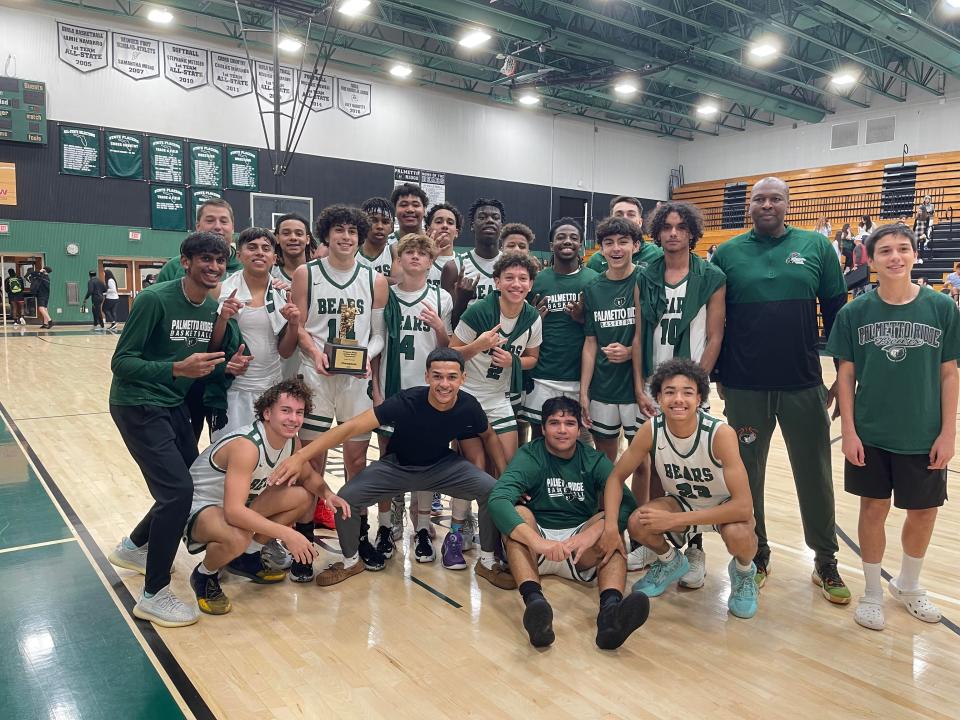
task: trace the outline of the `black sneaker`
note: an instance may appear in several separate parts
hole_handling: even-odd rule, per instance
[[[433,562],[435,559],[435,553],[429,533],[428,529],[422,529],[416,532],[416,538],[415,557],[417,562],[424,563]]]
[[[600,609],[597,619],[597,629],[596,644],[601,649],[612,650],[620,647],[633,632],[645,623],[648,617],[650,604],[648,596],[641,592],[633,592],[616,603],[611,603]]]
[[[287,572],[268,569],[263,563],[261,553],[257,551],[240,555],[228,564],[226,568],[231,574],[238,575],[259,584],[271,584],[283,581]]]
[[[388,559],[392,557],[395,549],[395,545],[392,536],[392,528],[388,526],[380,526],[377,532],[376,541],[376,551],[381,554],[384,558]]]
[[[199,572],[200,564],[191,572],[190,581],[191,586],[195,593],[199,609],[206,614],[221,615],[228,613],[231,608],[230,600],[223,592],[219,582],[219,573],[210,575]]]
[[[385,565],[386,559],[373,545],[366,536],[361,536],[358,550],[360,559],[363,563],[366,570],[373,571],[378,571],[383,569]],[[388,533],[391,528],[387,528]]]
[[[819,586],[824,597],[833,604],[848,604],[851,598],[851,594],[838,572],[836,560],[816,564],[811,577],[813,583]]]
[[[312,564],[304,564],[294,560],[289,569],[289,578],[292,582],[303,583],[308,583],[313,581],[315,577],[314,569]]]
[[[547,647],[555,641],[555,634],[552,627],[553,612],[551,607],[544,597],[540,596],[530,601],[526,606],[523,617],[523,625],[528,634],[531,645],[538,648]]]

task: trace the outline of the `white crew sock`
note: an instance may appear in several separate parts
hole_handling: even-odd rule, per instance
[[[900,573],[896,583],[900,590],[911,591],[920,589],[919,578],[923,562],[923,558],[915,558],[903,553]]]
[[[676,555],[676,550],[671,546],[666,553],[662,554],[657,554],[658,558],[664,563],[668,563],[672,561]]]
[[[391,513],[388,509],[388,511],[378,511],[378,521],[380,526],[391,527]]]
[[[213,576],[218,574],[219,570],[212,570],[208,568],[202,561],[198,567],[198,573],[205,575]]]
[[[417,516],[416,529],[418,533],[421,530],[429,530],[431,522],[431,517],[429,512],[429,508],[428,508],[422,512],[418,512]]]
[[[494,558],[494,551],[488,551],[480,550],[479,555],[479,560],[482,565],[488,570],[493,568]]]
[[[344,564],[344,569],[348,569],[354,566],[359,560],[359,554],[355,553],[352,557],[344,557],[343,566]]]
[[[260,552],[263,548],[263,544],[255,542],[256,541],[251,540],[245,552],[245,554]]]
[[[865,579],[865,597],[875,600],[882,600],[883,595],[881,583],[881,563],[874,563],[862,562]]]
[[[742,565],[738,559],[735,559],[736,569],[738,573],[743,574],[749,574],[753,569],[753,565],[752,561],[746,565]]]

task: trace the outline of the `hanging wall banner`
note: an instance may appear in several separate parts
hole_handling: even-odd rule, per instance
[[[167,79],[188,90],[203,86],[208,83],[208,50],[190,47],[164,42],[163,46],[164,54],[164,74]]]
[[[143,180],[142,135],[110,131],[104,131],[104,144],[106,160],[106,174],[108,177]]]
[[[100,177],[100,135],[99,130],[64,126],[60,126],[60,170],[62,174],[96,177]]]
[[[198,143],[190,143],[189,147],[190,165],[190,184],[193,186],[211,188],[221,188],[223,184],[223,148],[217,145]]]
[[[258,94],[269,102],[273,103],[273,64],[255,61],[257,89]],[[294,77],[295,73],[293,68],[281,66],[279,71],[280,93],[280,103],[284,104],[293,100]]]
[[[299,100],[310,103],[310,109],[314,112],[318,112],[332,108],[333,104],[333,77],[325,75],[319,78],[315,75],[305,73],[301,73],[299,79]]]
[[[211,73],[213,85],[232,98],[250,94],[253,88],[252,77],[248,61],[244,58],[233,56],[211,50]]]
[[[151,228],[157,230],[164,230],[183,231],[187,229],[186,214],[186,193],[185,188],[153,185],[150,190],[150,200]]]
[[[147,38],[113,32],[112,37],[113,67],[123,73],[136,80],[158,77],[160,73],[160,54],[159,41]]]
[[[82,72],[88,72],[104,68],[107,64],[107,30],[89,28],[58,22],[58,44],[60,60]]]
[[[337,97],[338,107],[341,111],[355,119],[371,114],[371,87],[370,83],[364,83],[337,78]]]
[[[433,205],[445,202],[445,173],[424,170],[421,173],[420,187],[426,192],[429,201],[428,206],[432,207]]]
[[[222,199],[222,193],[216,190],[202,189],[194,189],[189,190],[190,202],[190,212],[189,217],[191,228],[196,226],[197,211],[203,203],[213,199]]]
[[[259,168],[258,159],[258,154],[255,150],[227,147],[227,173],[226,186],[232,189],[259,192],[258,172]]]
[[[184,143],[180,140],[151,136],[148,142],[149,149],[150,181],[177,184],[184,184],[184,166],[183,161]]]

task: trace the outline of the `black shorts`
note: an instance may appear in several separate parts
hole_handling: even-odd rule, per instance
[[[879,499],[889,499],[893,493],[895,507],[902,509],[925,509],[942,506],[947,498],[947,470],[929,470],[929,455],[903,455],[870,446],[864,445],[865,466],[858,467],[845,460],[844,471],[844,487],[847,492],[858,496]]]

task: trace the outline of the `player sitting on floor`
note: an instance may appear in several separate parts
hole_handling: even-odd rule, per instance
[[[626,564],[623,554],[616,554],[598,568],[603,555],[596,546],[604,528],[604,517],[622,528],[636,503],[631,492],[622,487],[613,511],[605,514],[602,504],[603,490],[611,476],[612,464],[605,455],[579,441],[581,426],[581,407],[575,400],[562,396],[549,399],[542,406],[543,436],[521,447],[489,496],[490,513],[503,536],[510,568],[525,604],[523,623],[533,647],[544,647],[553,643],[555,636],[552,626],[553,611],[543,594],[539,578],[550,573],[585,583],[598,578],[600,595],[596,642],[601,649],[616,649],[647,620],[650,605],[646,595],[635,593],[624,599]],[[525,505],[514,506],[524,496],[529,497]]]
[[[261,558],[262,544],[274,539],[281,540],[297,562],[309,565],[317,554],[313,544],[289,525],[310,508],[316,494],[349,517],[350,507],[327,487],[322,477],[308,466],[299,485],[267,486],[268,476],[278,462],[288,457],[301,446],[297,434],[310,407],[310,392],[300,379],[279,382],[267,390],[255,402],[256,419],[253,424],[228,434],[208,447],[190,467],[194,488],[192,505],[183,540],[192,554],[206,550],[203,561],[197,565],[190,577],[200,610],[217,616],[229,612],[231,604],[219,585],[219,570],[225,566],[227,571],[261,584],[280,582],[287,576],[285,572],[266,569]]]
[[[630,516],[628,530],[631,537],[656,553],[658,557],[646,575],[634,584],[633,590],[653,597],[661,595],[669,585],[683,577],[689,569],[688,559],[678,552],[693,534],[712,531],[718,531],[732,557],[728,567],[731,589],[728,601],[729,611],[738,617],[749,618],[757,612],[758,590],[754,580],[755,568],[752,561],[757,549],[751,496],[745,468],[740,458],[736,433],[725,423],[703,412],[699,406],[709,395],[709,378],[698,364],[686,358],[673,358],[662,363],[651,378],[650,388],[663,413],[643,425],[630,446],[618,462],[606,487],[604,503],[607,508],[620,504],[622,482],[633,472],[641,458],[652,456],[666,494],[645,504]],[[618,525],[612,516],[606,516],[603,542],[605,558],[622,551]]]

